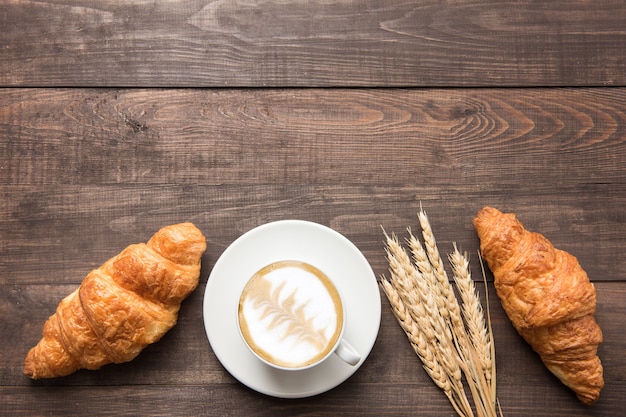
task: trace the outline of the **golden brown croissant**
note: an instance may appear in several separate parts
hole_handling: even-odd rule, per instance
[[[145,346],[158,340],[175,325],[181,302],[196,288],[199,278],[201,257],[206,248],[206,241],[200,230],[189,222],[163,227],[146,243],[129,245],[121,253],[105,262],[100,268],[90,272],[77,289],[61,301],[55,313],[44,323],[42,340],[28,352],[24,365],[24,373],[34,379],[65,376],[79,369],[97,369],[106,364],[127,362],[136,357]]]
[[[480,239],[480,250],[494,276],[494,284],[503,307],[516,329],[540,356],[547,368],[576,393],[579,400],[586,404],[593,404],[599,397],[603,384],[603,369],[597,354],[597,347],[602,341],[602,332],[595,320],[596,294],[594,287],[574,256],[564,251],[556,249],[542,234],[526,231],[514,214],[505,214],[494,208],[485,207],[478,214],[473,223]]]

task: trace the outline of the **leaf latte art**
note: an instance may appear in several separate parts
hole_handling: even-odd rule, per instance
[[[239,324],[243,337],[254,352],[269,363],[285,368],[300,368],[319,361],[332,351],[340,336],[343,323],[343,310],[338,292],[327,276],[311,265],[297,261],[280,261],[264,267],[251,278],[242,293],[239,305]]]

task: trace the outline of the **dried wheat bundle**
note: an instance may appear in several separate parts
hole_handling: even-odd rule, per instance
[[[382,279],[381,284],[395,315],[427,373],[436,385],[441,388],[459,416],[497,417],[503,415],[497,404],[496,389],[495,353],[488,311],[488,298],[486,317],[471,276],[467,254],[461,254],[455,244],[448,258],[450,263],[456,288],[450,283],[427,216],[421,209],[418,215],[423,243],[409,230],[408,251],[400,244],[396,236],[386,234],[386,250],[390,276]]]

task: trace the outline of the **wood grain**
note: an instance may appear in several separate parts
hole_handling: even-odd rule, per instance
[[[516,186],[522,177],[531,185],[534,174],[541,171],[541,179],[535,177],[536,186],[570,185],[589,186],[626,182],[621,160],[626,144],[626,89],[551,89],[367,90],[283,89],[257,90],[188,90],[0,89],[0,123],[2,176],[11,184],[131,184],[225,184],[240,183],[325,184],[420,184],[438,186],[449,184],[482,186],[495,177],[501,186]]]
[[[582,197],[580,187],[533,188],[521,183],[521,191],[496,186],[469,190],[462,187],[330,186],[187,186],[48,186],[42,187],[0,186],[7,203],[2,208],[5,215],[0,219],[1,243],[7,256],[0,263],[0,283],[15,282],[42,284],[79,282],[90,269],[98,266],[129,244],[144,241],[162,225],[187,220],[193,221],[204,231],[209,243],[209,261],[213,261],[239,235],[260,224],[286,218],[299,218],[329,225],[356,242],[378,272],[386,270],[382,243],[383,235],[380,228],[403,235],[406,227],[417,227],[416,213],[421,204],[431,216],[438,239],[443,248],[450,248],[455,241],[472,254],[477,252],[478,241],[471,222],[478,210],[487,204],[516,212],[529,229],[543,233],[558,247],[575,254],[593,281],[623,281],[626,265],[621,253],[625,227],[623,207],[626,203],[626,187],[622,185],[588,187]],[[600,198],[603,206],[596,206]]]
[[[379,1],[238,0],[218,1],[112,1],[84,0],[68,2],[6,0],[1,3],[0,24],[0,86],[45,86],[244,87],[299,86],[303,87],[342,86],[400,87],[415,86],[599,86],[626,84],[626,59],[620,51],[626,43],[624,20],[626,4],[616,1],[558,0],[548,2],[522,1]]]
[[[320,222],[344,234],[364,253],[378,278],[387,272],[381,227],[404,238],[408,227],[418,228],[416,212],[424,206],[443,254],[456,242],[471,255],[472,274],[482,295],[489,293],[495,335],[499,398],[505,416],[620,416],[626,405],[626,349],[623,334],[626,306],[626,259],[622,254],[626,232],[626,24],[626,3],[621,1],[365,0],[196,0],[192,1],[0,0],[0,416],[322,416],[454,416],[453,408],[426,375],[382,296],[382,321],[377,341],[365,364],[347,382],[317,397],[294,400],[274,399],[246,389],[223,368],[211,350],[204,330],[202,303],[208,277],[219,256],[240,234],[268,221],[296,218]],[[162,225],[190,219],[208,236],[199,288],[183,303],[177,326],[131,362],[51,380],[32,381],[22,375],[22,359],[39,338],[44,321],[89,272],[129,244],[144,241]],[[557,247],[575,254],[599,291],[596,317],[605,334],[600,350],[606,385],[596,406],[586,407],[548,371],[512,327],[496,298],[488,271],[486,289],[477,258],[478,240],[470,220],[484,204],[516,212],[527,228],[544,233]]]
[[[626,294],[623,237],[626,232],[626,177],[623,164],[626,147],[626,94],[623,88],[531,89],[98,89],[0,89],[0,310],[5,319],[0,322],[0,393],[3,399],[2,415],[137,415],[337,415],[453,415],[449,404],[424,373],[383,298],[383,314],[378,341],[364,366],[346,383],[318,397],[292,401],[277,400],[254,393],[232,378],[212,353],[203,328],[202,301],[207,277],[220,254],[237,236],[262,223],[287,218],[300,218],[325,224],[344,234],[364,253],[378,277],[386,273],[381,226],[404,237],[406,227],[417,227],[416,213],[421,204],[429,215],[442,252],[450,251],[453,241],[474,255],[479,245],[470,220],[484,204],[516,212],[528,228],[544,233],[558,247],[574,253],[598,288],[598,318],[606,338],[600,349],[607,384],[596,407],[584,407],[545,368],[513,329],[497,302],[492,308],[496,338],[500,397],[506,416],[549,415],[574,416],[611,416],[620,414],[626,387],[623,328]],[[38,339],[45,319],[53,312],[59,300],[75,288],[90,269],[95,268],[129,244],[144,241],[163,224],[191,220],[207,235],[208,249],[203,259],[201,285],[183,305],[177,327],[129,364],[109,366],[97,372],[82,371],[65,378],[33,382],[21,375],[23,356]],[[472,261],[473,277],[481,277],[475,254]],[[497,299],[489,283],[490,300]]]

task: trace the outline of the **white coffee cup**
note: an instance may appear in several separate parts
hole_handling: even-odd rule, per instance
[[[293,260],[284,260],[269,264],[258,271],[249,279],[240,296],[238,311],[238,326],[240,334],[249,350],[258,358],[271,367],[283,370],[304,370],[318,365],[334,354],[350,365],[356,365],[362,357],[343,337],[346,321],[346,312],[340,295],[334,284],[324,273],[314,266],[304,262]]]

